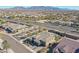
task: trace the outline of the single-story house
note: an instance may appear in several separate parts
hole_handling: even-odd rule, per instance
[[[68,38],[65,37],[63,38],[62,39],[58,45],[52,50],[54,53],[79,53],[79,42],[75,40]]]

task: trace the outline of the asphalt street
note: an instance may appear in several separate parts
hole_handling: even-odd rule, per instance
[[[42,27],[47,28],[49,30],[53,30],[61,33],[65,33],[69,35],[76,36],[74,37],[79,37],[79,33],[75,32],[71,32],[75,30],[74,28],[65,26],[55,26],[48,23],[34,23],[32,24],[38,25]]]
[[[7,35],[0,33],[1,38],[0,36],[0,38],[4,40],[7,40],[10,45],[11,49],[16,53],[30,53],[32,52],[21,44],[11,37]]]

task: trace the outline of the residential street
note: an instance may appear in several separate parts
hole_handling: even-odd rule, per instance
[[[16,53],[32,53],[32,52],[27,46],[27,48],[20,43],[16,41],[16,40],[9,36],[2,33],[0,33],[0,38],[6,40],[7,40],[10,45],[11,49]]]
[[[64,26],[63,27],[59,26],[54,26],[50,24],[46,23],[33,23],[34,25],[38,25],[48,29],[48,30],[52,30],[56,31],[60,33],[64,33],[68,35],[66,36],[72,35],[70,36],[78,37],[79,39],[79,33],[74,32],[70,32],[76,29],[73,28]]]

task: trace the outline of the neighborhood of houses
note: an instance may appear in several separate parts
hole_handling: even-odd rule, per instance
[[[3,53],[16,53],[12,48],[8,41],[3,39],[4,38],[1,34],[2,33],[6,33],[8,35],[12,36],[14,38],[21,44],[28,47],[35,52],[40,53],[78,53],[79,51],[79,41],[78,40],[70,39],[72,38],[63,37],[55,33],[49,32],[48,29],[44,28],[44,27],[36,25],[28,25],[30,26],[27,25],[15,22],[8,21],[4,21],[0,20],[1,21],[0,28],[0,33],[1,31],[0,35],[0,52]],[[19,47],[18,45],[17,47]]]

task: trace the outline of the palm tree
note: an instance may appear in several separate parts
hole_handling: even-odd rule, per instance
[[[7,41],[8,40],[4,40],[2,44],[3,45],[3,49],[5,49],[7,53],[7,50],[7,49],[11,47],[10,46]]]

